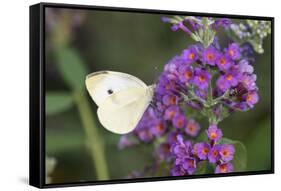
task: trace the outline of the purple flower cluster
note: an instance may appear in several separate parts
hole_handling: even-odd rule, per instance
[[[216,80],[216,85],[211,93],[213,98],[221,98],[222,103],[226,105],[230,109],[246,111],[251,108],[258,102],[259,98],[257,91],[258,89],[255,82],[256,80],[256,76],[253,72],[253,68],[246,59],[241,59],[241,54],[239,46],[235,43],[231,43],[228,47],[223,50],[219,50],[212,45],[205,49],[199,45],[193,45],[184,50],[182,55],[174,57],[169,63],[165,65],[164,71],[160,77],[156,87],[155,97],[157,107],[163,114],[165,120],[171,120],[174,127],[179,128],[186,126],[188,120],[183,116],[182,111],[178,106],[184,102],[190,106],[197,109],[200,108],[200,105],[204,104],[208,96],[208,89],[211,83],[211,79]],[[184,101],[183,94],[190,98]]]
[[[165,122],[165,120],[159,117],[158,116],[155,110],[151,107],[149,107],[146,111],[144,115],[138,124],[136,128],[133,133],[142,141],[144,142],[148,142],[152,141],[155,137],[162,136],[167,130],[167,125]]]
[[[215,164],[215,173],[225,173],[233,171],[233,166],[230,162],[233,158],[235,151],[234,146],[229,144],[218,144],[218,141],[222,138],[222,133],[220,129],[215,125],[211,125],[206,132],[209,138],[209,142],[201,142],[193,144],[191,141],[185,141],[182,135],[180,134],[176,136],[176,141],[172,144],[171,149],[171,155],[174,160],[174,164],[170,174],[173,176],[177,176],[188,175],[193,174],[196,170],[199,162],[203,161],[207,161],[210,163]]]
[[[171,29],[174,31],[181,30],[189,35],[192,35],[192,33],[197,31],[201,28],[203,28],[203,26],[202,17],[177,17],[180,18],[179,20],[171,18],[166,17],[162,17],[162,21],[166,23],[172,23]],[[219,18],[215,19],[213,18],[209,18],[209,19],[212,23],[211,25],[210,23],[210,28],[214,30],[218,30],[220,27],[227,28],[232,24],[231,20],[226,18]]]
[[[159,78],[158,82],[155,89],[155,93],[154,100],[156,108],[149,107],[143,116],[137,127],[133,133],[138,136],[140,140],[147,142],[151,141],[155,137],[161,136],[168,132],[168,127],[172,127],[182,132],[191,137],[198,135],[200,128],[199,123],[192,118],[188,118],[185,114],[186,105],[180,105],[183,103],[182,94],[188,91],[187,84],[191,83],[195,77],[202,81],[206,80],[205,84],[209,84],[207,82],[210,77],[206,71],[194,71],[194,69],[191,65],[198,60],[198,53],[197,46],[192,46],[188,49],[183,51],[182,56],[177,56],[172,59],[169,63],[165,65],[164,71]],[[198,85],[204,86],[203,81],[202,83],[198,82]]]
[[[168,126],[171,126],[180,131],[191,137],[198,135],[200,128],[199,123],[195,121],[195,119],[186,117],[185,110],[187,107],[188,102],[185,103],[183,99],[182,94],[186,94],[188,90],[187,86],[197,80],[193,80],[198,77],[203,81],[208,81],[209,75],[204,71],[194,70],[192,64],[198,60],[198,53],[197,46],[192,46],[188,49],[184,50],[182,55],[174,57],[169,63],[165,65],[164,71],[159,78],[155,91],[155,100],[157,111],[163,118]]]
[[[253,106],[258,102],[259,98],[257,91],[259,91],[255,82],[256,80],[256,76],[253,72],[253,68],[246,59],[241,59],[240,47],[235,43],[231,43],[221,54],[220,52],[219,58],[216,62],[217,66],[220,70],[220,74],[216,82],[216,89],[218,95],[223,95],[226,91],[230,92],[228,99],[225,99],[225,103],[231,108],[235,110],[240,110],[244,111],[254,107]]]
[[[194,174],[203,162],[213,167],[215,173],[225,173],[232,172],[234,167],[231,162],[234,157],[235,149],[233,145],[229,144],[223,144],[222,139],[223,133],[216,125],[233,111],[245,111],[253,108],[255,104],[259,101],[258,90],[256,83],[256,77],[253,67],[245,54],[246,49],[241,48],[237,43],[231,43],[225,48],[221,48],[217,38],[210,38],[213,43],[205,42],[201,35],[192,38],[201,43],[192,45],[183,50],[181,54],[174,57],[164,66],[164,70],[159,77],[155,87],[152,104],[146,111],[132,134],[141,142],[150,143],[155,140],[155,147],[154,155],[156,164],[155,169],[165,163],[168,167],[172,176],[178,176]],[[215,19],[209,18],[203,22],[203,19],[198,17],[185,17],[180,20],[165,18],[162,20],[173,24],[172,29],[176,30],[180,29],[191,35],[199,34],[200,30],[206,31],[206,21],[210,34],[214,35],[213,30],[218,30],[219,27],[228,27],[231,23],[229,19]],[[207,118],[210,124],[208,128],[205,132],[208,137],[208,141],[195,142],[197,136],[202,132],[200,125],[197,121],[197,116],[203,116]],[[119,148],[124,148],[136,144],[129,141],[126,137],[122,137],[119,144]]]
[[[233,158],[235,150],[233,146],[229,144],[219,144],[223,134],[216,124],[221,118],[222,112],[220,109],[223,107],[229,111],[238,110],[246,110],[253,107],[258,101],[257,87],[255,82],[257,77],[253,72],[253,68],[246,59],[241,59],[242,56],[240,48],[236,43],[230,43],[226,49],[220,49],[213,44],[206,48],[198,44],[190,46],[182,52],[182,54],[173,58],[165,65],[164,70],[160,76],[156,85],[153,101],[153,106],[149,107],[143,116],[133,133],[141,142],[149,143],[160,137],[162,141],[158,145],[154,153],[156,161],[172,164],[171,174],[174,176],[186,175],[195,173],[200,162],[205,161],[211,164],[215,165],[214,173],[225,173],[233,171],[233,166],[230,162]],[[195,143],[190,141],[200,133],[201,128],[198,122],[193,118],[188,115],[187,110],[191,109],[202,113],[207,107],[211,112],[215,114],[215,118],[206,131],[209,141]],[[120,148],[132,145],[124,137],[120,143]],[[204,115],[210,119],[210,114]],[[211,83],[213,79],[215,83]]]

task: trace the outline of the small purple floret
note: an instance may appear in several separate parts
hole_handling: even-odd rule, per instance
[[[193,154],[195,154],[198,158],[202,160],[206,160],[208,156],[208,154],[210,150],[210,145],[206,143],[196,143],[193,148]]]
[[[216,63],[217,59],[219,55],[217,50],[212,46],[208,47],[203,53],[203,62],[209,65],[214,66]]]
[[[195,69],[195,74],[193,82],[197,87],[201,89],[205,89],[208,88],[209,83],[211,76],[211,75],[208,71],[198,68]]]
[[[173,126],[177,128],[181,128],[185,127],[187,120],[185,116],[186,115],[180,114],[182,113],[179,113],[175,114],[175,115],[172,121]]]
[[[221,157],[221,158],[224,162],[228,162],[232,160],[233,158],[234,152],[235,154],[235,149],[233,145],[228,144],[225,144],[221,145],[219,153]]]
[[[225,163],[221,164],[216,167],[215,172],[216,174],[221,173],[226,173],[233,172],[233,165],[230,163]]]
[[[186,134],[193,137],[197,136],[200,130],[200,126],[198,122],[197,122],[193,119],[189,119],[186,124],[185,129]]]
[[[215,162],[219,161],[220,157],[220,153],[219,155],[220,149],[220,145],[214,145],[210,150],[208,154],[208,158],[210,163],[217,163]]]
[[[221,130],[216,126],[218,125],[213,125],[215,124],[211,125],[210,125],[206,132],[207,132],[208,138],[211,140],[216,142],[217,141],[221,139],[222,135],[223,135]]]
[[[228,47],[226,51],[227,54],[231,59],[236,60],[240,58],[240,48],[238,44],[236,43],[231,43]]]

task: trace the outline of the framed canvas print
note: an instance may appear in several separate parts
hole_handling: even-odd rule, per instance
[[[201,178],[274,173],[274,18],[268,17],[135,9],[60,4],[40,3],[30,7],[30,184],[40,188],[83,185]]]

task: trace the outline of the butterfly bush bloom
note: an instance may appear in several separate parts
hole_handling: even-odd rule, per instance
[[[230,163],[224,163],[222,164],[221,164],[217,166],[216,165],[215,172],[216,174],[221,173],[226,173],[233,172],[233,165]]]
[[[244,59],[240,61],[237,66],[238,66],[238,69],[240,73],[245,74],[252,74],[254,70],[253,67],[254,66],[251,66],[247,60]]]
[[[167,106],[172,105],[177,105],[179,99],[176,95],[170,94],[168,95],[164,95],[163,98],[163,104]]]
[[[159,136],[163,135],[167,129],[166,127],[166,123],[162,120],[158,119],[159,120],[155,120],[153,126],[152,124],[151,130],[152,134],[156,136],[156,137]]]
[[[205,20],[201,17],[187,16],[183,17],[185,16],[179,17],[181,16],[177,16],[174,18],[162,17],[162,21],[166,23],[170,23],[172,24],[171,28],[173,32],[174,31],[181,30],[187,34],[192,37],[193,34],[204,28],[203,20]],[[208,18],[209,22],[208,26],[209,24],[210,29],[217,30],[221,27],[226,29],[229,28],[232,23],[230,19],[224,18],[212,19],[214,18]]]
[[[164,142],[156,150],[158,160],[165,161],[173,161],[174,165],[171,169],[170,173],[175,176],[192,174],[196,171],[199,161],[206,161],[217,165],[215,172],[232,171],[231,167],[224,169],[220,162],[231,165],[229,162],[233,160],[235,149],[232,145],[223,144],[219,144],[223,134],[216,124],[222,117],[222,113],[219,108],[223,107],[226,112],[241,111],[245,111],[252,108],[257,104],[259,99],[254,70],[249,61],[243,58],[238,45],[234,43],[230,43],[225,49],[221,49],[218,45],[211,44],[208,48],[203,48],[200,44],[192,45],[183,50],[181,54],[174,57],[165,65],[163,73],[159,77],[158,81],[155,88],[154,100],[155,106],[148,109],[145,113],[134,133],[142,142],[148,143],[159,137],[164,137]],[[202,112],[208,103],[208,108],[213,108],[211,112],[216,116],[214,123],[211,123],[205,132],[209,138],[207,142],[194,143],[187,139],[191,139],[199,134],[201,127],[195,119],[186,115],[186,110],[188,108]],[[215,84],[211,92],[209,88],[212,84],[212,80]],[[210,102],[210,93],[213,100],[213,102]]]
[[[174,176],[182,176],[186,174],[186,170],[180,165],[177,165],[173,167],[171,171],[171,175]]]
[[[225,74],[220,76],[217,81],[217,86],[221,91],[226,92],[224,91],[231,89],[229,88],[237,86],[238,82],[237,76],[236,74],[232,72],[229,72]]]
[[[234,153],[235,151],[235,147],[234,149],[233,145],[228,144],[224,144],[222,145],[221,146],[219,152],[220,155],[222,160],[226,162],[228,162],[232,160],[233,158]]]
[[[246,90],[250,91],[258,89],[257,88],[255,83],[256,79],[256,75],[253,74],[253,75],[246,74],[242,76],[240,80],[240,82]]]
[[[188,64],[190,64],[194,62],[198,59],[198,55],[197,48],[196,46],[192,46],[189,48],[184,50],[183,53],[183,60]]]
[[[228,47],[226,51],[228,56],[232,59],[235,60],[239,59],[240,57],[240,48],[238,44],[236,43],[231,43]]]
[[[164,112],[164,119],[168,121],[168,120],[172,120],[177,113],[179,113],[179,107],[175,106],[169,106]]]
[[[252,91],[248,93],[247,93],[246,97],[246,101],[248,105],[250,108],[254,107],[254,103],[255,104],[258,102],[259,98],[259,97],[256,91]]]
[[[174,127],[179,128],[183,128],[186,124],[187,120],[185,116],[186,115],[180,114],[182,113],[177,113],[173,119],[172,123]]]
[[[199,162],[204,161],[208,161],[209,163],[216,164],[217,166],[214,173],[233,172],[233,167],[231,163],[230,163],[233,159],[235,153],[235,149],[233,145],[229,144],[219,144],[213,141],[218,140],[216,136],[213,140],[213,137],[209,141],[211,142],[206,142],[192,143],[191,141],[185,140],[183,134],[173,132],[168,139],[170,140],[171,152],[169,156],[168,154],[170,160],[174,161],[174,165],[171,171],[171,176],[185,175],[189,175],[195,173]],[[221,134],[217,137],[221,138],[222,134],[220,130],[214,125],[208,130],[215,130],[216,135]],[[204,132],[209,136],[209,131]],[[221,165],[223,164],[227,164],[227,166]]]
[[[182,83],[187,83],[191,82],[191,81],[193,78],[193,71],[192,67],[188,66],[181,66],[179,69],[179,78]]]
[[[181,133],[178,131],[173,131],[169,133],[167,137],[167,142],[171,145],[175,144],[177,141],[177,136],[181,136]]]
[[[221,158],[220,156],[220,152],[219,154],[221,147],[220,145],[216,145],[214,146],[210,149],[210,150],[208,154],[208,159],[210,163],[216,163]]]
[[[218,51],[215,49],[217,48],[215,48],[211,46],[212,47],[207,48],[203,53],[203,62],[209,65],[214,66],[215,66],[217,60],[219,56]]]
[[[159,122],[159,118],[156,115],[155,111],[151,108],[149,107],[144,114],[133,133],[142,141],[145,142],[150,142],[154,139],[155,135],[155,130],[152,129],[155,129],[150,127],[155,127],[155,125]],[[163,128],[164,130],[164,127]]]
[[[217,127],[218,126],[213,124],[211,125],[210,125],[207,131],[206,130],[209,139],[212,141],[217,141],[221,139],[222,135],[223,135],[221,130]]]
[[[215,20],[214,24],[211,26],[216,29],[220,27],[228,28],[232,23],[230,19],[226,18],[222,18]]]
[[[221,71],[225,71],[229,70],[232,65],[232,64],[231,60],[227,57],[228,56],[224,54],[220,54],[218,57],[217,61],[216,59],[216,64]]]
[[[237,42],[232,42],[223,47],[220,46],[219,39],[215,34],[218,29],[230,30],[233,25],[230,19],[220,18],[218,19],[197,17],[182,16],[173,18],[162,17],[162,20],[172,24],[172,30],[175,31],[181,30],[198,43],[187,47],[168,61],[165,65],[163,71],[158,78],[154,91],[154,95],[151,106],[148,107],[132,135],[136,137],[140,143],[153,143],[155,147],[154,153],[155,163],[152,169],[162,168],[163,164],[172,176],[180,176],[195,174],[203,162],[208,163],[213,167],[213,173],[227,173],[235,170],[232,161],[235,160],[235,145],[224,143],[222,130],[218,127],[218,123],[235,111],[246,111],[253,108],[259,101],[258,88],[256,83],[257,77],[254,71],[251,47],[245,45],[241,46]],[[206,117],[209,121],[209,125],[204,127],[199,124],[200,116]],[[135,145],[129,142],[127,138],[121,138],[120,145],[125,147]],[[201,138],[202,133],[206,135],[207,139]],[[204,42],[206,38],[210,42]]]
[[[182,165],[184,169],[185,169],[188,174],[193,174],[196,170],[196,165],[197,163],[195,158],[191,157],[186,157],[188,158],[185,158]]]
[[[208,71],[198,68],[196,68],[195,71],[194,82],[193,80],[194,85],[195,85],[200,89],[204,89],[208,88],[209,83],[211,76],[211,75]]]
[[[208,143],[200,142],[202,143],[196,143],[194,146],[193,150],[193,154],[197,156],[198,158],[202,160],[206,160],[211,147],[210,146]]]
[[[198,122],[197,123],[194,119],[190,119],[188,120],[187,121],[187,122],[185,126],[185,130],[186,134],[193,137],[197,136],[200,130],[200,126]]]

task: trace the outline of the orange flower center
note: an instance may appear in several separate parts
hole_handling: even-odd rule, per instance
[[[232,75],[228,74],[226,77],[226,78],[228,81],[232,80],[233,76],[232,78]]]
[[[230,56],[233,56],[234,55],[234,51],[233,50],[229,50],[228,52]]]
[[[204,152],[202,153],[206,155],[208,153],[209,149],[205,147],[202,152]]]
[[[214,55],[212,53],[208,53],[207,56],[208,60],[213,60],[214,59]]]
[[[210,137],[213,139],[217,138],[217,133],[213,132],[210,134]]]
[[[182,119],[178,119],[177,121],[177,125],[180,127],[182,127],[183,123],[183,120]]]
[[[195,129],[193,124],[189,124],[188,127],[188,128],[190,131],[191,132],[195,131],[193,130]]]
[[[223,156],[228,156],[229,154],[230,153],[226,150],[225,150],[222,152]]]
[[[161,132],[162,130],[163,132],[164,127],[162,123],[159,123],[156,127],[157,131]]]
[[[216,150],[215,150],[212,155],[215,157],[218,155],[218,151]]]
[[[206,78],[202,75],[199,76],[199,81],[201,82],[205,82],[206,80]]]
[[[185,73],[185,77],[186,79],[190,79],[192,76],[192,72],[190,71],[186,71]]]
[[[189,160],[189,164],[190,166],[194,166],[194,160]]]
[[[223,58],[221,58],[219,62],[221,66],[222,65],[225,65],[226,64],[226,60]]]
[[[195,58],[195,54],[194,53],[190,53],[188,56],[188,58],[192,60],[193,59]]]
[[[225,166],[224,164],[220,166],[220,172],[224,173],[228,171],[227,170],[226,164]]]
[[[175,105],[176,103],[176,97],[175,96],[171,96],[169,99],[170,104]]]
[[[246,100],[249,101],[247,102],[252,101],[252,95],[248,94],[246,98]]]
[[[173,111],[169,111],[168,114],[169,118],[173,118],[175,114],[175,112]]]

